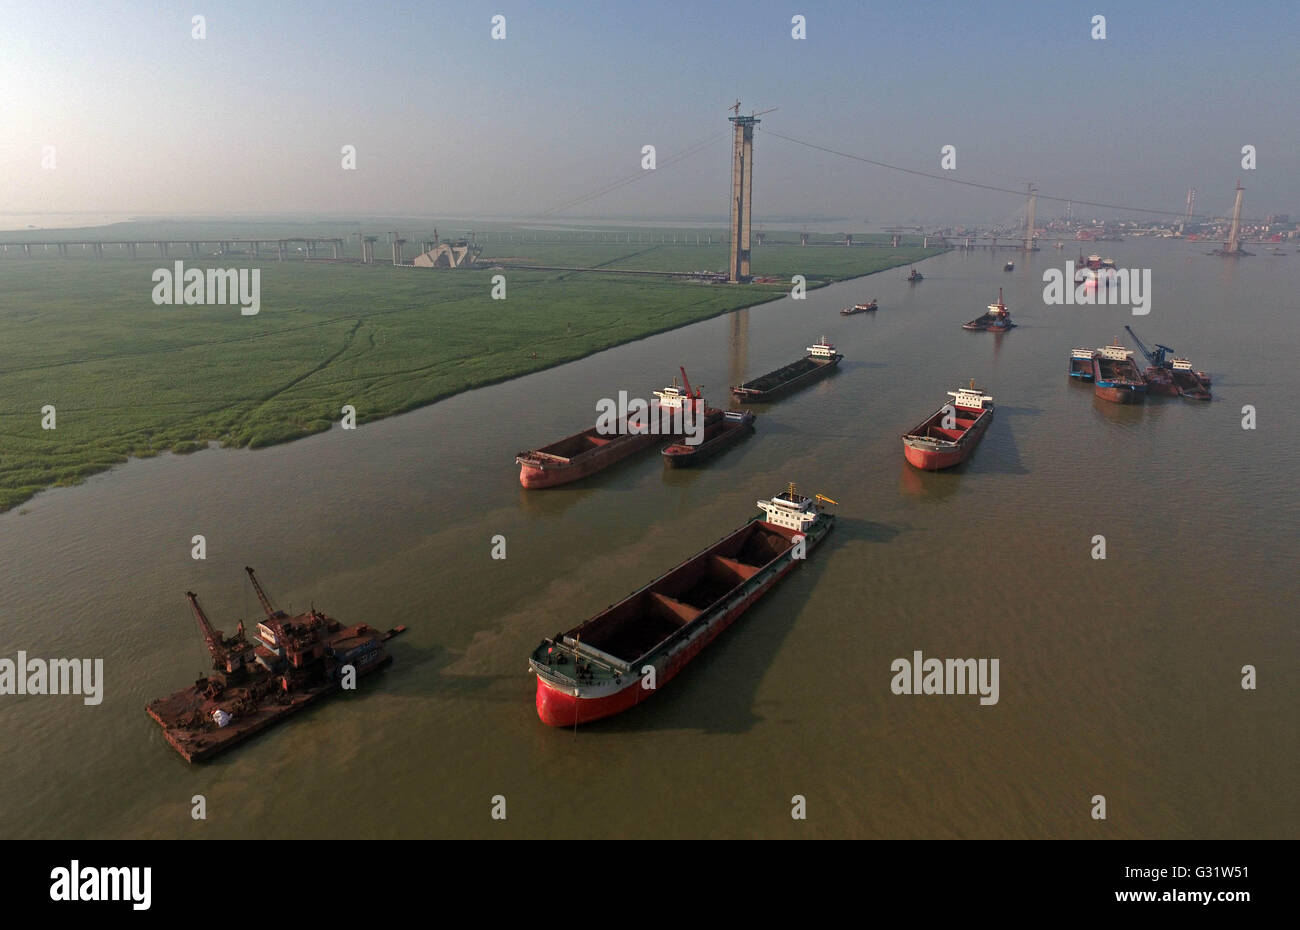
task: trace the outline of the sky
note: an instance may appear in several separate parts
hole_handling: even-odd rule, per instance
[[[411,214],[479,217],[540,215],[625,177],[638,179],[559,215],[725,220],[729,201],[728,107],[739,98],[743,112],[767,110],[754,145],[755,222],[847,216],[873,223],[1002,222],[1023,209],[1023,198],[907,175],[796,145],[765,130],[871,159],[964,180],[1021,190],[1032,180],[1043,195],[1182,211],[1188,188],[1198,189],[1197,212],[1227,213],[1239,177],[1246,188],[1246,215],[1300,211],[1300,109],[1296,52],[1300,7],[1294,0],[1229,3],[1096,0],[850,2],[621,0],[405,2],[14,2],[0,0],[0,213]],[[956,148],[956,170],[940,169],[941,149]],[[658,168],[641,169],[645,145],[655,145]],[[344,145],[356,147],[356,170],[342,167]],[[1245,144],[1256,147],[1256,168],[1241,166]],[[1106,16],[1106,38],[1091,38],[1097,14]],[[804,16],[806,39],[792,38],[794,16]],[[1063,207],[1042,200],[1039,217],[1058,215]],[[505,39],[491,38],[497,14],[505,17]],[[193,16],[204,16],[205,38],[193,38]],[[672,155],[709,141],[695,153],[666,165]]]

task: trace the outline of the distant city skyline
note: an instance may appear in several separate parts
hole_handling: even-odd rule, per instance
[[[1238,178],[1246,188],[1246,216],[1300,212],[1300,109],[1294,93],[1293,37],[1300,33],[1300,7],[1270,0],[1239,9],[1216,3],[1128,3],[1108,11],[1093,3],[909,4],[888,12],[832,3],[575,3],[558,12],[518,3],[448,7],[400,3],[382,8],[328,1],[302,12],[243,1],[163,10],[138,2],[111,9],[62,2],[1,5],[0,213],[331,214],[725,220],[728,209],[728,107],[739,98],[742,114],[771,108],[755,138],[754,221],[773,224],[852,216],[875,223],[1007,223],[1023,209],[1023,197],[916,177],[799,145],[772,133],[911,170],[1017,190],[1034,181],[1042,220],[1065,212],[1049,195],[1178,212],[1194,186],[1199,215],[1227,215]],[[1123,216],[1120,211],[1077,206],[1075,216]],[[1097,14],[1106,15],[1106,39],[1090,38]],[[956,171],[941,168],[941,152],[955,147]],[[656,170],[641,169],[646,145],[655,146]],[[495,15],[504,16],[505,39],[491,38]],[[344,146],[355,146],[355,170],[344,169]],[[807,39],[792,38],[794,16],[802,16]],[[1242,166],[1245,145],[1254,146],[1256,168]],[[195,15],[203,16],[204,38],[193,38]]]

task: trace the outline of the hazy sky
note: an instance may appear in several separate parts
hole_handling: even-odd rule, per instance
[[[744,110],[780,108],[762,118],[764,128],[875,159],[938,173],[941,146],[957,146],[957,178],[1018,188],[1033,179],[1042,193],[1181,211],[1188,187],[1198,188],[1198,211],[1227,212],[1239,176],[1247,188],[1247,215],[1300,211],[1300,75],[1297,68],[1300,2],[1072,2],[807,2],[800,0],[347,3],[339,2],[0,2],[0,212],[259,212],[535,214],[640,170],[642,145],[655,144],[659,160],[727,130],[727,106],[740,97]],[[1009,219],[1021,206],[1019,199],[907,176],[803,148],[762,133],[756,138],[754,208],[758,221],[827,214],[887,222]],[[730,149],[720,138],[704,150],[572,211],[583,215],[726,216]],[[340,149],[355,144],[358,170],[342,170]],[[1257,148],[1258,170],[1242,170],[1241,147]],[[1106,15],[1106,40],[1090,39],[1094,14]],[[791,39],[793,15],[806,16],[807,40]],[[506,39],[491,39],[491,17],[506,16]],[[195,14],[206,16],[206,39],[190,37]],[[41,167],[46,145],[54,146],[55,168]],[[1061,209],[1043,202],[1040,217]]]

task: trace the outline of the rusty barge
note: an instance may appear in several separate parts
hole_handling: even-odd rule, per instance
[[[193,591],[186,594],[212,659],[212,674],[200,678],[191,686],[147,704],[146,711],[162,728],[165,739],[187,762],[203,762],[228,750],[325,697],[354,686],[356,680],[393,662],[383,643],[406,630],[402,625],[382,633],[364,623],[346,626],[312,608],[308,613],[292,617],[273,608],[250,566],[245,568],[265,614],[254,639],[248,639],[242,620],[234,635],[228,637],[212,626]]]

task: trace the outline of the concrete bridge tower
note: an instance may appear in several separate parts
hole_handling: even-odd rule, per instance
[[[728,279],[732,284],[749,280],[750,275],[752,175],[753,127],[761,121],[754,116],[734,115],[728,118],[734,127],[732,191],[731,196],[730,237]],[[738,102],[733,109],[738,115],[739,106]]]

